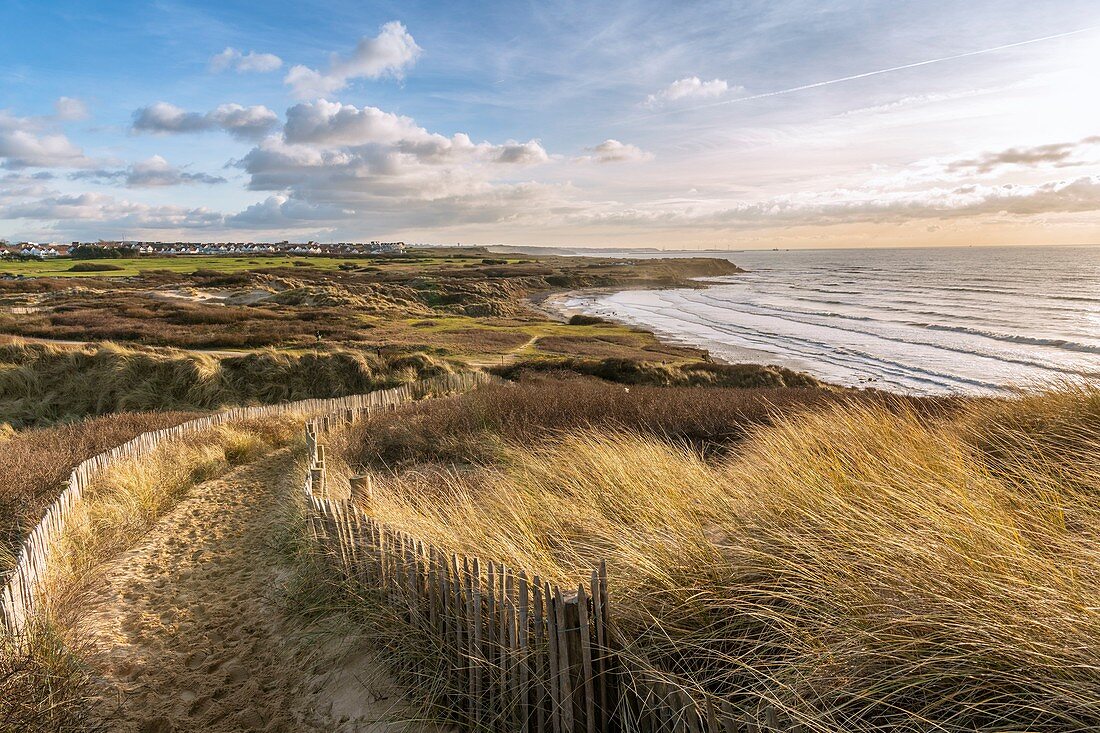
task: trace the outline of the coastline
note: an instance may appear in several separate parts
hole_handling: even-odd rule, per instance
[[[575,315],[596,315],[624,326],[650,333],[660,342],[669,346],[697,349],[705,353],[709,361],[722,364],[750,364],[762,366],[778,366],[813,374],[806,364],[783,358],[766,351],[730,345],[725,346],[722,353],[716,354],[712,348],[695,341],[680,333],[665,331],[633,321],[618,314],[596,313],[584,304],[598,297],[630,292],[687,289],[682,285],[659,287],[624,287],[608,286],[545,292],[528,298],[528,304],[542,315],[563,322]],[[699,289],[704,289],[708,286],[700,282]]]

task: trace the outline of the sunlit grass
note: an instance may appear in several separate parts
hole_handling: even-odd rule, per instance
[[[448,550],[506,562],[572,585],[600,560],[608,561],[614,617],[632,642],[626,653],[658,663],[695,689],[753,710],[763,700],[813,730],[1088,730],[1100,725],[1100,402],[1100,389],[1083,387],[1018,399],[975,401],[950,412],[915,412],[913,405],[866,402],[824,407],[756,428],[734,450],[706,458],[692,445],[648,431],[577,428],[540,440],[504,441],[495,461],[468,466],[410,462],[399,473],[378,473],[367,509],[383,521]]]

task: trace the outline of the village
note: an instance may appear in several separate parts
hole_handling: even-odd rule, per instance
[[[340,256],[396,254],[405,252],[405,244],[401,242],[355,242],[321,243],[316,242],[294,243],[285,240],[277,243],[251,242],[166,242],[125,240],[121,241],[100,240],[95,242],[45,243],[32,242],[0,243],[0,259],[50,259],[62,257],[95,258],[158,256],[215,255],[323,255]]]

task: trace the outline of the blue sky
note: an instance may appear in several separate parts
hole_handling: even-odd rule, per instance
[[[0,5],[0,27],[11,29],[0,46],[0,237],[46,241],[121,237],[204,240],[404,238],[408,241],[745,247],[1076,242],[1100,241],[1100,88],[1100,9],[1094,1],[755,2],[473,3],[244,2],[6,2]],[[910,64],[923,65],[837,81]]]

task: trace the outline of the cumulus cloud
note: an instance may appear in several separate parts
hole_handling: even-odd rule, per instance
[[[193,173],[182,170],[172,165],[165,159],[157,154],[145,160],[136,162],[127,168],[118,170],[100,169],[82,171],[69,175],[72,180],[91,180],[114,181],[131,188],[161,187],[188,184],[217,184],[226,182],[225,178],[202,173]]]
[[[550,158],[538,140],[532,140],[524,143],[510,141],[495,147],[494,162],[507,164],[530,165],[545,162]]]
[[[34,167],[68,167],[79,168],[94,165],[94,161],[85,156],[81,148],[73,143],[63,134],[43,128],[42,121],[31,118],[17,117],[0,109],[0,166],[11,169]]]
[[[676,80],[666,87],[653,94],[648,95],[645,101],[645,106],[652,108],[662,107],[666,104],[686,99],[700,99],[717,98],[725,95],[731,91],[742,91],[742,87],[731,87],[726,80],[716,79],[705,81],[696,76]]]
[[[442,215],[456,222],[518,216],[522,213],[508,208],[512,202],[530,202],[553,187],[498,181],[501,176],[513,177],[516,172],[551,160],[540,141],[475,142],[464,132],[447,136],[424,129],[413,119],[368,106],[361,107],[323,100],[296,104],[288,110],[282,136],[268,135],[235,164],[249,175],[249,189],[272,192],[272,197],[240,213],[242,222],[260,221],[266,212],[277,221],[285,217],[330,217],[346,221],[365,218],[424,222]]]
[[[374,37],[363,37],[349,56],[343,57],[333,54],[327,71],[321,71],[298,64],[289,70],[284,80],[298,98],[315,98],[329,95],[346,87],[350,81],[360,78],[376,79],[387,76],[401,78],[406,68],[415,63],[422,51],[404,25],[396,20],[382,26],[378,35]]]
[[[648,161],[654,158],[653,154],[643,150],[635,145],[629,144],[613,139],[608,139],[593,147],[587,149],[592,155],[584,156],[579,160],[601,163],[628,162],[637,162]]]
[[[211,57],[209,64],[210,70],[215,73],[232,70],[238,73],[266,73],[278,70],[282,66],[283,62],[281,58],[274,54],[249,51],[246,55],[234,47],[228,47],[221,52]]]
[[[1074,160],[1073,157],[1084,149],[1093,146],[1100,145],[1100,136],[1092,136],[1073,143],[1058,143],[1029,147],[1015,147],[996,152],[987,152],[977,157],[950,162],[945,168],[950,172],[974,172],[984,174],[1009,166],[1036,167],[1047,165],[1058,167],[1067,167],[1084,164],[1089,161]]]
[[[479,161],[518,165],[532,165],[548,161],[550,157],[537,139],[524,142],[510,141],[497,145],[486,142],[475,143],[463,132],[449,137],[431,132],[420,126],[411,118],[394,114],[371,106],[360,107],[323,100],[298,104],[288,109],[283,139],[289,145],[331,150],[342,149],[345,156],[368,155],[378,160],[378,156],[388,154],[407,156],[423,164],[440,164]]]
[[[55,110],[57,119],[64,121],[75,121],[85,119],[89,116],[87,105],[79,99],[62,96],[55,103]]]
[[[134,111],[132,127],[134,131],[161,134],[195,133],[213,130],[222,130],[239,139],[257,139],[266,134],[278,123],[278,115],[263,105],[245,107],[236,103],[224,104],[207,113],[189,112],[175,105],[165,102],[158,102]]]
[[[315,102],[298,104],[287,110],[284,135],[287,142],[292,144],[357,145],[367,143],[392,143],[404,140],[427,138],[430,134],[408,117],[396,115],[371,106],[358,107],[322,99]]]

